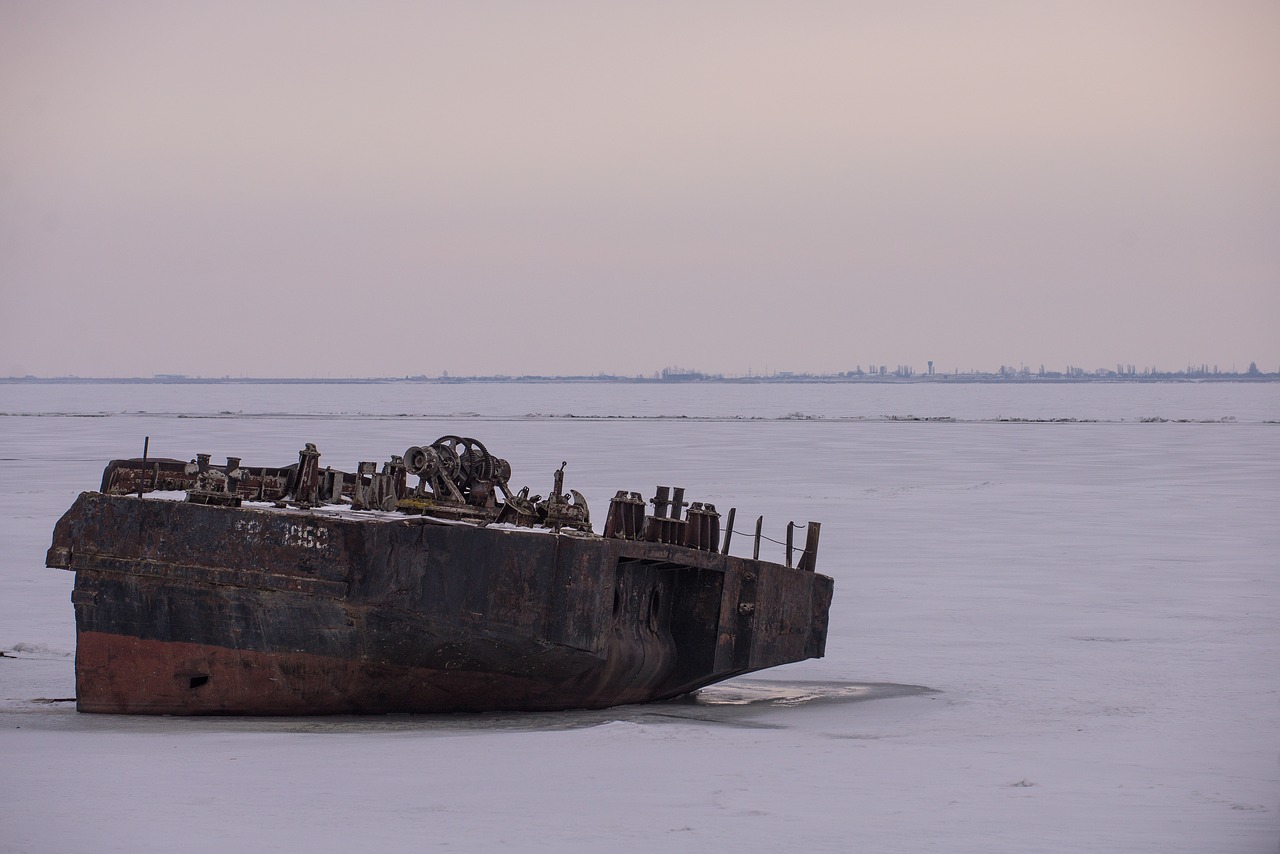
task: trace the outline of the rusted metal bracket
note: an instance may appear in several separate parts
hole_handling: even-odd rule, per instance
[[[236,490],[240,473],[238,458],[228,458],[228,465],[223,468],[212,467],[209,462],[210,454],[198,454],[196,459],[186,465],[185,473],[195,476],[194,483],[187,491],[187,501],[199,504],[240,507],[241,499]],[[145,466],[140,480],[145,477]]]

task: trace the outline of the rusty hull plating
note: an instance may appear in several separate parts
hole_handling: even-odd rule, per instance
[[[279,715],[597,708],[673,697],[742,673],[823,655],[833,580],[814,572],[819,526],[811,522],[797,566],[784,565],[728,554],[732,509],[721,548],[720,518],[713,505],[683,501],[683,490],[660,487],[652,503],[623,490],[611,501],[603,536],[593,534],[586,502],[575,490],[564,494],[562,465],[549,498],[509,490],[510,466],[472,439],[449,436],[391,458],[381,469],[365,462],[352,474],[321,467],[314,445],[306,445],[297,464],[279,469],[211,465],[206,454],[192,460],[116,460],[106,467],[101,492],[84,492],[56,525],[47,564],[77,573],[72,597],[77,623],[77,706],[80,712]]]

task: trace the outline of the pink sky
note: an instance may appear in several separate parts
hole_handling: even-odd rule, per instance
[[[547,3],[543,4],[7,2],[0,7],[0,322],[0,374],[367,376],[451,373],[647,373],[672,363],[714,372],[837,371],[872,363],[992,370],[1003,364],[1184,367],[1189,363],[1280,370],[1280,4],[1270,2],[968,3]]]

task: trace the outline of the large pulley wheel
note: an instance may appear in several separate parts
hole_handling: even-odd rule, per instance
[[[475,480],[491,480],[494,473],[494,459],[482,443],[472,438],[449,435],[440,438],[431,446],[441,458],[444,465],[457,474],[452,479],[461,484],[469,483]]]

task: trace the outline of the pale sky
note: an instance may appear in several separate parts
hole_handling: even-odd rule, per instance
[[[672,364],[711,372],[840,371],[873,364],[992,370],[1002,365],[1184,368],[1190,363],[1280,371],[1280,3],[1266,2],[595,2],[79,2],[0,0],[0,375],[400,376],[422,374],[646,374]]]

